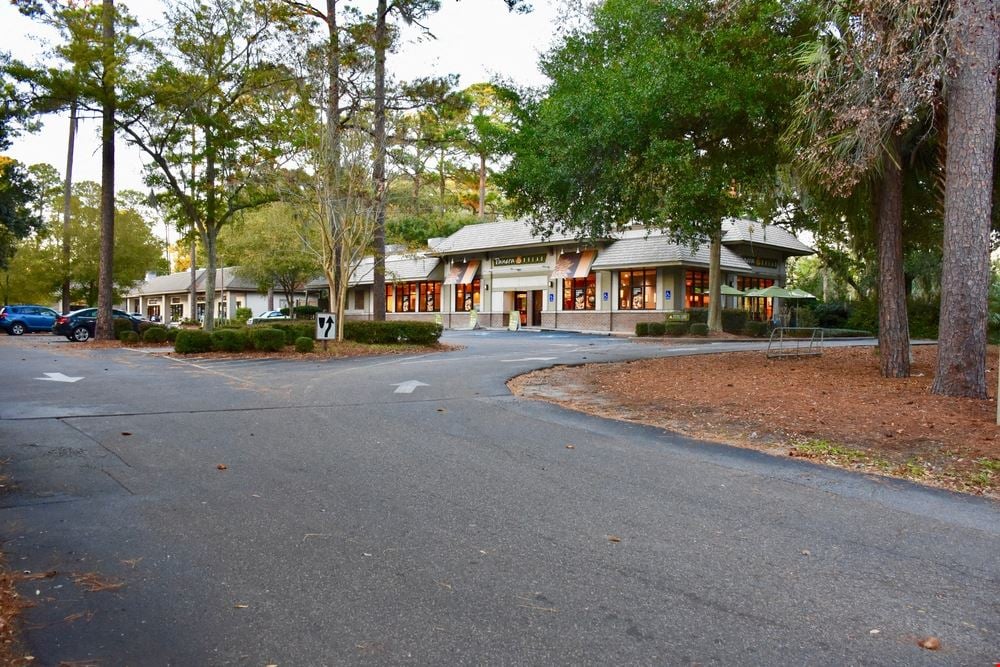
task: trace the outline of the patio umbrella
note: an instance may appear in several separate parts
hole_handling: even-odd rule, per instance
[[[726,284],[722,284],[720,289],[721,295],[726,296],[743,296],[746,294],[744,292],[730,286]]]
[[[816,299],[817,297],[801,289],[797,288],[787,288],[789,292],[793,293],[797,296],[793,297],[786,297],[789,298],[812,299]]]
[[[780,298],[789,299],[805,298],[798,295],[795,292],[775,285],[765,288],[761,288],[749,290],[744,295],[750,297]]]

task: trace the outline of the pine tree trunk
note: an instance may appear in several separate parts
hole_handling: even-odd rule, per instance
[[[189,311],[191,320],[197,320],[197,244],[196,237],[192,236],[190,247],[190,265],[189,269],[190,275],[189,298]]]
[[[385,75],[387,40],[387,0],[379,0],[377,12],[375,34],[375,75],[374,128],[375,154],[373,173],[375,193],[375,217],[373,250],[374,254],[373,283],[373,319],[381,321],[386,319],[385,270],[385,257],[386,249],[385,236],[386,142]]]
[[[101,228],[99,257],[98,314],[96,324],[96,338],[100,340],[114,340],[114,335],[112,312],[114,296],[113,271],[115,197],[115,135],[114,120],[116,112],[114,58],[114,0],[103,0],[102,11],[102,132],[102,180],[101,203]]]
[[[902,197],[903,179],[897,147],[898,140],[894,140],[890,154],[885,157],[880,185],[878,189],[878,208],[876,217],[877,249],[879,269],[879,346],[881,375],[892,378],[910,376],[910,352],[906,297],[903,264],[902,233]]]
[[[486,165],[486,155],[481,153],[480,155],[479,178],[479,195],[478,204],[479,208],[478,215],[479,219],[483,219],[485,216],[486,190],[486,178],[487,174]]]
[[[72,188],[72,174],[74,158],[77,123],[77,103],[74,99],[70,105],[70,122],[66,168],[63,192],[63,215],[62,262],[61,308],[64,314],[69,312],[71,304],[70,290],[71,274],[71,246],[70,231]]]
[[[708,327],[711,332],[722,332],[721,275],[721,263],[722,233],[721,227],[712,234],[710,241],[709,272],[709,292]]]
[[[207,263],[204,285],[205,291],[205,312],[203,328],[206,332],[214,330],[215,314],[217,248],[217,240],[218,228],[214,226],[207,229],[203,239],[206,247]]]
[[[958,0],[952,21],[950,78],[946,88],[948,113],[943,255],[938,360],[932,392],[941,395],[977,398],[987,398],[986,369],[987,300],[990,274],[989,245],[993,181],[993,159],[996,123],[997,67],[999,43],[996,0]]]

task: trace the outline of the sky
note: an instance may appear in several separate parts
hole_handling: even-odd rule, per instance
[[[463,87],[499,76],[522,85],[539,86],[546,81],[537,68],[538,56],[549,48],[557,28],[556,1],[535,0],[533,12],[526,14],[510,13],[502,0],[442,0],[441,10],[423,22],[435,38],[419,38],[416,29],[405,31],[403,47],[389,57],[388,68],[397,79],[404,80],[425,76],[460,75],[459,86]],[[68,135],[68,114],[47,116],[41,131],[17,138],[6,154],[28,165],[45,161],[64,173]],[[15,57],[33,63],[47,48],[40,40],[45,38],[38,24],[22,17],[8,2],[0,3],[0,21],[6,37],[1,48],[11,51]],[[83,121],[78,134],[74,164],[74,180],[100,180],[99,120]],[[147,190],[142,180],[143,162],[140,153],[119,140],[116,146],[116,189]],[[161,3],[156,0],[125,2],[119,1],[141,20],[153,19],[159,14]]]

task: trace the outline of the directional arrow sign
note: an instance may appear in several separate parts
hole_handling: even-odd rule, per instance
[[[511,359],[501,360],[501,362],[506,363],[511,363],[531,361],[547,361],[556,359],[556,357],[527,357],[529,358],[515,359]]]
[[[415,380],[411,380],[405,382],[393,384],[396,386],[394,393],[407,394],[412,394],[417,387],[425,386],[429,386],[428,384]]]
[[[48,372],[43,374],[48,377],[33,378],[37,380],[73,383],[85,378],[82,377],[71,377],[67,376],[62,373],[52,373]]]

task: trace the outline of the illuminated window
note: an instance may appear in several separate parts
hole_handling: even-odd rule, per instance
[[[594,310],[596,306],[596,278],[593,273],[584,278],[563,279],[563,310]]]
[[[619,271],[619,310],[654,310],[656,306],[656,269],[646,269],[645,270]]]
[[[686,297],[686,308],[697,308],[708,307],[709,303],[709,273],[706,271],[687,270],[685,275]]]
[[[455,312],[468,312],[474,309],[479,310],[480,302],[480,278],[475,278],[470,284],[455,284]]]

